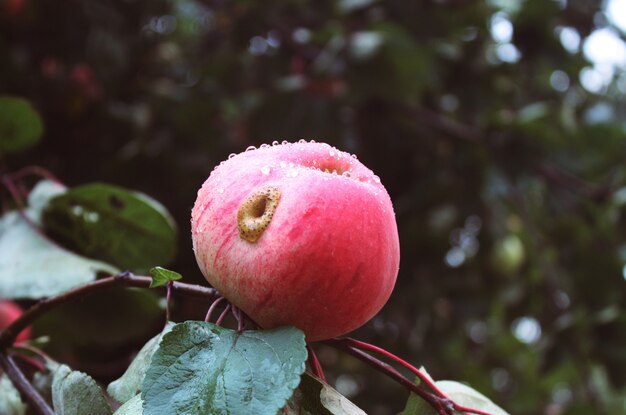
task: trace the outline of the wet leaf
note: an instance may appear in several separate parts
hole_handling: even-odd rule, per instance
[[[174,259],[176,247],[176,226],[164,207],[156,201],[141,193],[106,184],[97,183],[80,186],[69,190],[64,194],[51,200],[43,215],[43,223],[46,230],[72,249],[84,255],[111,263],[123,269],[146,270],[156,263],[168,263]]]
[[[307,355],[303,333],[298,329],[287,327],[265,331],[250,331],[238,332],[203,322],[189,321],[177,325],[162,338],[161,345],[153,357],[143,384],[142,394],[145,415],[197,415],[230,413],[241,414],[275,415],[285,405],[300,381],[300,375],[304,372]]]

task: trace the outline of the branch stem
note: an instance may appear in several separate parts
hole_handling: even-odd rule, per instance
[[[128,272],[124,272],[117,275],[93,281],[74,289],[61,294],[57,296],[42,300],[24,312],[21,316],[5,329],[0,332],[0,352],[4,350],[14,343],[18,334],[45,313],[61,305],[75,300],[91,293],[116,286],[122,286],[142,288],[149,288],[152,278],[145,276],[136,276]],[[218,297],[218,291],[212,288],[178,282],[172,282],[171,287],[172,291],[187,295],[208,298]]]
[[[457,412],[480,415],[492,415],[483,411],[466,407],[456,403],[440,390],[429,377],[407,362],[385,350],[376,346],[350,338],[343,338],[341,339],[331,339],[323,342],[326,344],[344,351],[361,360],[400,383],[412,392],[416,393],[426,401],[437,411],[439,415],[451,415]],[[370,355],[366,351],[382,355],[405,367],[418,376],[421,382],[425,383],[433,392],[428,391],[406,378],[390,365]]]
[[[35,389],[24,375],[15,362],[7,353],[5,349],[0,352],[0,365],[3,369],[15,387],[20,393],[40,415],[55,415],[54,412],[47,403]]]

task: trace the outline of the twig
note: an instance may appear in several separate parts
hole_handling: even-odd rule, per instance
[[[5,329],[0,332],[0,352],[13,344],[18,334],[46,312],[62,304],[73,301],[90,293],[117,286],[124,286],[142,288],[149,288],[152,278],[145,276],[136,276],[128,272],[124,272],[114,276],[105,278],[91,282],[57,296],[42,300],[27,310],[17,319]],[[212,288],[178,282],[172,282],[171,289],[175,292],[187,295],[206,298],[212,298],[218,296],[219,292]]]
[[[325,341],[325,343],[345,351],[365,362],[397,381],[426,400],[441,415],[451,415],[456,411],[479,415],[492,415],[483,411],[466,407],[456,403],[442,392],[425,374],[407,362],[385,350],[373,345],[349,338],[333,339]],[[423,388],[407,379],[394,368],[388,364],[377,359],[363,351],[366,350],[383,355],[402,365],[418,376],[420,380],[426,384],[434,393],[427,391]]]
[[[6,350],[2,350],[0,353],[0,365],[3,369],[13,384],[23,397],[25,397],[34,410],[41,415],[55,415],[54,411],[49,406],[46,402],[26,378],[14,361],[10,356],[6,354]]]
[[[372,356],[365,352],[347,344],[338,339],[331,339],[322,342],[328,345],[343,351],[353,356],[393,379],[411,391],[417,394],[425,400],[437,411],[439,415],[450,415],[450,412],[446,410],[445,404],[449,403],[438,396],[428,391],[407,379],[392,366]]]
[[[30,175],[34,175],[49,180],[58,184],[63,185],[63,183],[52,173],[46,169],[35,165],[26,166],[15,172],[5,175],[10,177],[14,180],[20,180],[26,176]]]
[[[438,395],[443,396],[444,394],[427,375],[404,360],[381,348],[377,346],[350,338],[343,338],[339,340],[349,345],[356,348],[376,353],[384,356],[403,366],[412,372],[424,383]]]

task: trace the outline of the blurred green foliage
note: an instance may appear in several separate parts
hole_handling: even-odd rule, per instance
[[[626,411],[626,231],[625,106],[626,78],[623,68],[613,68],[614,79],[596,88],[581,84],[593,66],[576,43],[601,28],[612,28],[599,2],[584,0],[537,0],[515,1],[443,0],[242,1],[226,0],[77,0],[61,6],[54,0],[0,1],[0,94],[26,98],[41,113],[46,130],[39,145],[19,154],[0,155],[2,173],[33,163],[48,168],[70,185],[99,181],[139,189],[165,204],[180,227],[179,254],[171,268],[183,273],[189,282],[203,282],[196,267],[189,238],[189,214],[197,189],[215,165],[231,153],[266,142],[305,138],[326,141],[355,154],[381,177],[395,203],[402,248],[402,261],[396,292],[381,314],[355,334],[427,368],[434,378],[465,381],[513,414],[617,414]],[[321,346],[317,350],[333,385],[372,415],[394,414],[404,408],[407,392],[368,369]],[[202,314],[192,303],[179,305],[179,314],[197,318]]]

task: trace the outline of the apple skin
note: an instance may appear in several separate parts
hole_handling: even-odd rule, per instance
[[[264,328],[292,325],[303,330],[308,341],[317,341],[342,335],[363,325],[381,309],[391,295],[397,276],[399,264],[399,239],[392,203],[380,179],[354,157],[327,144],[301,141],[295,143],[266,145],[230,157],[214,169],[199,191],[192,213],[192,239],[197,262],[206,279],[228,299]],[[254,205],[259,197],[266,198],[252,209],[252,220],[261,215],[261,229],[252,229],[253,237],[246,233],[246,225],[241,225],[241,210]]]
[[[4,329],[8,326],[14,321],[22,315],[23,311],[17,304],[12,301],[8,300],[0,300],[0,330]],[[26,328],[21,332],[18,335],[16,339],[16,344],[27,340],[30,338],[30,328]]]

